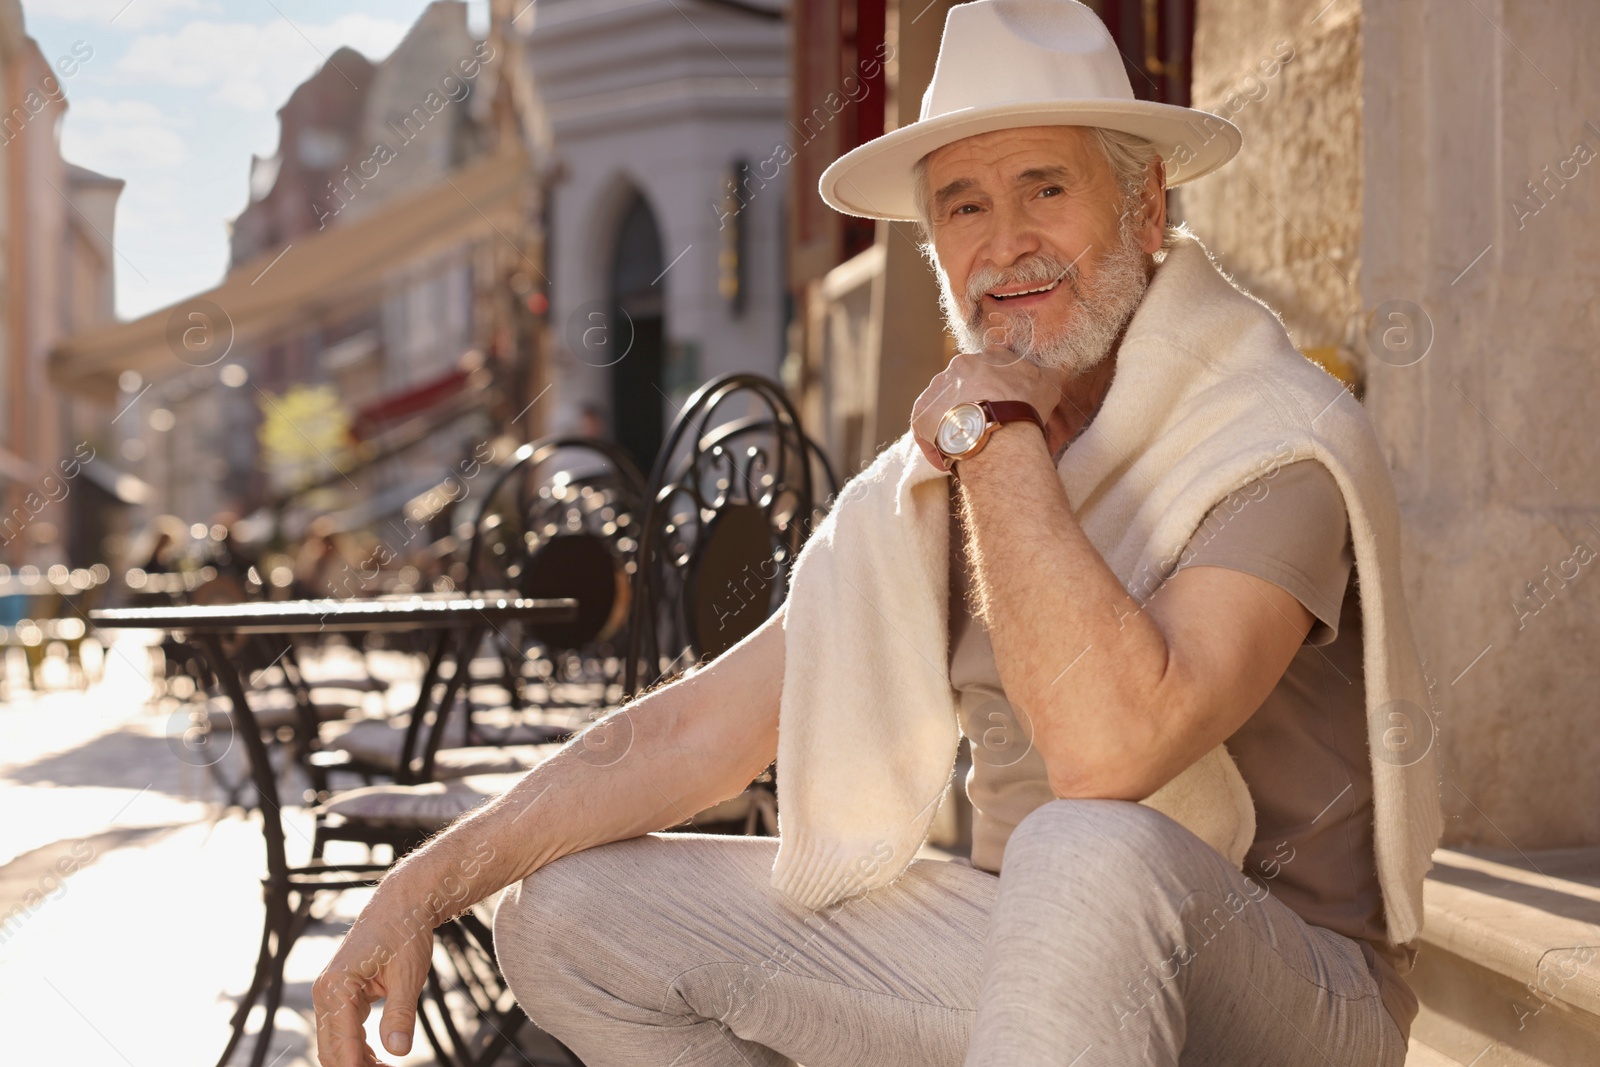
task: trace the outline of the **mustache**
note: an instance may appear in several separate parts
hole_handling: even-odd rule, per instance
[[[976,313],[983,297],[988,293],[1001,287],[1016,286],[1032,287],[1046,284],[1061,279],[1077,294],[1081,273],[1077,265],[1078,259],[1066,260],[1050,253],[1033,254],[1005,268],[989,266],[981,267],[968,278],[965,295],[968,303]]]

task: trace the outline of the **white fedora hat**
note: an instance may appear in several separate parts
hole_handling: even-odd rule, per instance
[[[1163,157],[1167,184],[1172,187],[1198,178],[1225,164],[1240,149],[1240,133],[1229,121],[1208,112],[1135,99],[1116,43],[1093,10],[1074,0],[976,0],[949,9],[933,77],[923,97],[919,120],[875,139],[840,157],[822,173],[818,188],[825,203],[846,214],[905,221],[917,219],[912,177],[913,165],[927,153],[966,137],[997,130],[1048,125],[1094,126],[1125,132],[1151,141]]]

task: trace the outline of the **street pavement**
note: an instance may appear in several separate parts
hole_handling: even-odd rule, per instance
[[[139,634],[124,634],[106,655],[103,679],[84,690],[70,687],[63,661],[47,662],[45,693],[30,692],[23,673],[7,669],[0,698],[0,1063],[11,1065],[166,1067],[213,1064],[226,1042],[234,998],[249,986],[263,915],[259,879],[265,868],[264,842],[256,819],[221,803],[224,794],[204,765],[216,756],[184,742],[187,715],[170,700],[152,702],[148,652]],[[289,955],[285,1004],[267,1062],[273,1067],[304,1067],[315,1062],[309,988],[366,896],[359,890],[341,895],[327,922],[312,925]],[[308,848],[311,820],[302,808],[285,810],[291,862],[300,862]],[[415,669],[398,655],[382,661],[398,678],[387,699],[404,707],[416,693]],[[397,1062],[408,1066],[434,1063],[420,1030],[411,1055]],[[221,763],[238,774],[243,760],[231,750]],[[378,1045],[376,1012],[368,1022],[371,1045]],[[500,1063],[526,1062],[509,1052]]]

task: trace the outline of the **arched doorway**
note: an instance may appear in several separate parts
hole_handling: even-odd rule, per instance
[[[662,288],[656,284],[664,268],[660,235],[655,216],[645,199],[636,190],[623,214],[615,242],[610,275],[611,337],[624,347],[625,354],[611,368],[612,433],[617,442],[630,451],[643,471],[649,471],[664,436],[663,399],[663,371],[665,352],[664,307]]]

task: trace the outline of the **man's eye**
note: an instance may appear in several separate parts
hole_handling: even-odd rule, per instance
[[[969,203],[957,206],[953,209],[952,214],[957,215],[968,214],[979,210],[978,205]]]
[[[1061,195],[1063,191],[1060,186],[1054,185],[1050,185],[1041,190],[1039,196],[1054,196]]]

